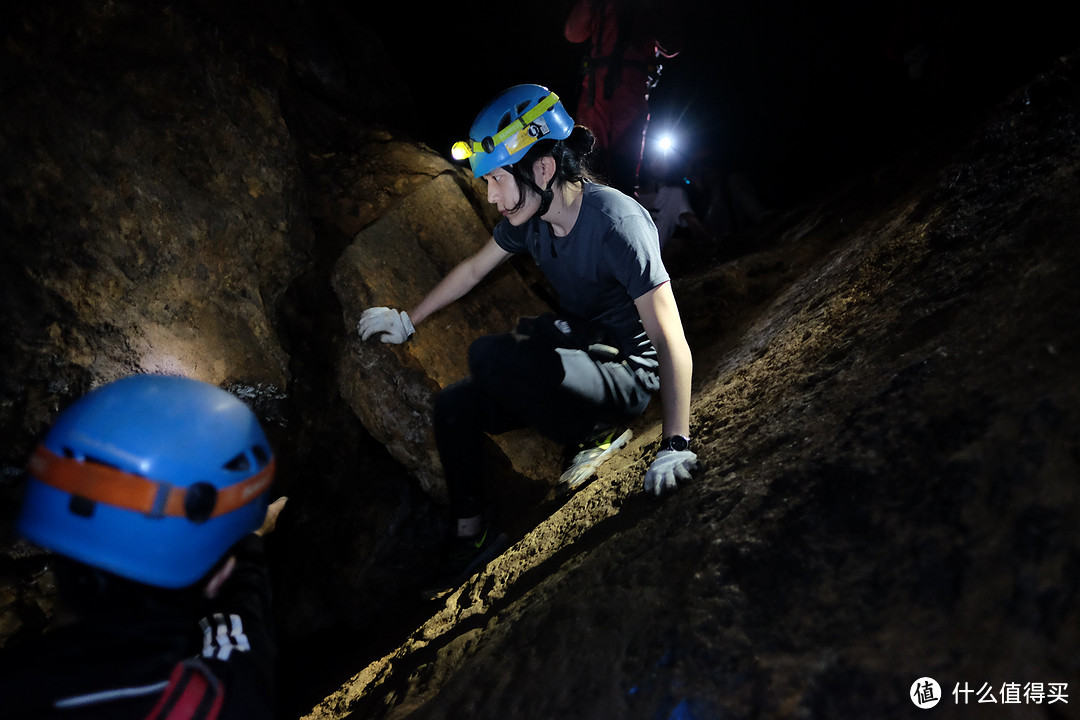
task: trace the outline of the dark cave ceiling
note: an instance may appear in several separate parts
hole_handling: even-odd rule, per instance
[[[652,129],[675,126],[688,146],[721,150],[745,164],[777,173],[820,177],[827,167],[868,157],[867,148],[903,144],[913,126],[930,129],[993,104],[1078,44],[1061,4],[1040,1],[1011,7],[955,0],[935,3],[907,0],[870,4],[849,0],[809,4],[788,0],[743,1],[682,0],[687,35],[679,55],[665,63],[661,83],[652,93]],[[485,0],[464,5],[446,3],[425,7],[422,12],[399,2],[359,8],[357,21],[377,30],[389,60],[399,69],[416,107],[403,122],[418,139],[441,151],[460,138],[483,103],[500,89],[519,82],[539,82],[572,99],[577,95],[577,63],[584,48],[565,41],[561,29],[572,2],[510,4]]]

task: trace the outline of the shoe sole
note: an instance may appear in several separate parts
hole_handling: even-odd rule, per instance
[[[626,445],[633,436],[632,430],[628,429],[619,436],[613,440],[605,450],[587,463],[577,467],[572,468],[563,474],[555,487],[555,496],[564,495],[581,487],[596,474],[601,465]]]

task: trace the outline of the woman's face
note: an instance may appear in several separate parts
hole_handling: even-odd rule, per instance
[[[511,224],[517,226],[522,224],[531,218],[540,207],[540,198],[526,187],[525,191],[525,202],[515,211],[515,207],[521,198],[523,192],[512,175],[506,168],[500,167],[483,176],[488,188],[488,201],[496,206],[500,213],[509,220]]]

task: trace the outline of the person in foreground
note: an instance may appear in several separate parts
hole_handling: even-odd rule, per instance
[[[482,510],[481,453],[484,436],[529,426],[579,451],[559,483],[568,492],[588,480],[604,460],[630,438],[626,425],[644,411],[653,393],[659,392],[663,406],[663,442],[644,478],[645,491],[658,495],[674,489],[698,468],[697,456],[689,447],[691,359],[668,274],[661,260],[656,228],[648,212],[626,194],[591,181],[585,163],[595,141],[589,129],[575,125],[556,95],[540,85],[517,85],[499,94],[475,117],[469,141],[455,144],[455,157],[469,160],[474,177],[485,179],[489,200],[503,216],[487,244],[457,266],[414,308],[404,311],[381,306],[364,310],[357,327],[363,341],[378,335],[383,342],[404,343],[424,320],[463,295],[514,254],[528,253],[559,295],[559,313],[522,319],[514,332],[478,338],[468,349],[469,376],[445,388],[435,400],[434,429],[455,522],[458,563],[480,553],[491,538]]]
[[[256,417],[238,398],[215,386],[181,377],[138,375],[107,383],[74,403],[58,417],[29,460],[29,478],[16,529],[30,541],[52,551],[61,608],[52,627],[39,639],[6,650],[0,657],[0,708],[10,720],[81,719],[256,719],[273,717],[275,643],[262,537],[273,530],[286,498],[267,504],[275,466],[274,456]]]

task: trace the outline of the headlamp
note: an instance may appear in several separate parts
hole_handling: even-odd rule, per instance
[[[454,144],[451,149],[451,156],[456,161],[463,161],[475,154],[475,153],[468,143],[464,141],[459,141]]]
[[[485,137],[478,142],[472,140],[456,142],[451,149],[451,156],[454,160],[462,161],[480,153],[492,153],[496,147],[517,136],[513,143],[508,143],[507,150],[512,154],[534,142],[550,132],[546,123],[542,122],[537,123],[541,116],[555,105],[559,100],[558,96],[552,92],[531,109],[501,130],[496,135]]]

